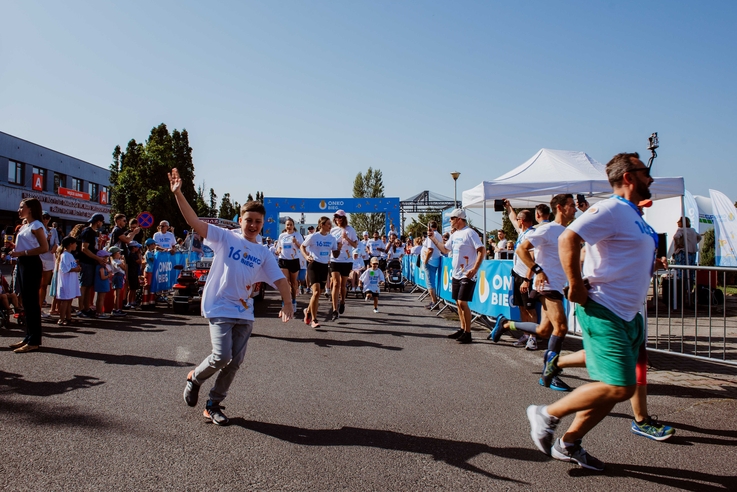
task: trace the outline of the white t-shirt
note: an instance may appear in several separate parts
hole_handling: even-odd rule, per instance
[[[16,236],[15,250],[20,252],[25,251],[39,247],[39,244],[37,238],[32,232],[40,228],[45,230],[44,226],[41,221],[36,220],[34,221],[22,226]]]
[[[370,249],[370,253],[371,257],[381,257],[382,253],[379,248],[385,249],[385,245],[381,239],[371,239],[368,243]]]
[[[364,260],[367,260],[371,257],[368,250],[370,240],[366,239],[368,240],[361,240],[358,245],[357,248],[359,251],[360,258]]]
[[[335,237],[330,234],[323,235],[320,233],[316,233],[307,237],[304,242],[303,245],[305,249],[310,255],[314,261],[325,264],[329,263],[332,256],[332,251],[338,250],[338,243]]]
[[[254,319],[253,310],[252,289],[257,282],[267,282],[273,286],[276,281],[285,278],[278,266],[276,259],[263,245],[250,242],[242,234],[241,230],[228,231],[209,223],[205,242],[215,253],[203,293],[202,304],[202,313],[205,318],[223,317],[250,320]]]
[[[295,230],[291,233],[285,232],[280,235],[277,241],[279,254],[278,259],[285,259],[289,260],[297,258],[299,253],[299,246],[304,240],[301,234]]]
[[[57,276],[57,288],[56,297],[60,300],[70,300],[80,296],[81,294],[78,273],[70,271],[78,265],[72,254],[67,251],[63,251],[60,258],[59,269]]]
[[[558,238],[565,231],[565,227],[555,222],[547,222],[525,235],[525,239],[530,241],[534,248],[534,255],[536,263],[543,269],[548,280],[540,291],[556,291],[562,294],[564,288],[567,283],[567,279],[561,265],[558,249]]]
[[[501,259],[501,253],[506,251],[507,249],[507,245],[509,241],[508,239],[501,239],[503,240],[499,240],[496,246],[496,250],[494,254],[494,258],[497,259]]]
[[[331,258],[331,262],[342,263],[352,263],[352,253],[353,247],[348,242],[343,240],[342,237],[344,230],[347,237],[350,241],[358,241],[357,235],[353,227],[346,225],[345,229],[339,227],[335,227],[331,230],[330,234],[334,236],[341,246],[341,250],[338,258]]]
[[[420,255],[422,251],[423,247],[422,245],[416,245],[411,248],[411,254],[416,255]]]
[[[368,268],[365,272],[361,275],[360,280],[363,285],[363,292],[370,291],[376,293],[380,291],[379,283],[385,281],[385,278],[381,270]]]
[[[513,256],[513,271],[519,276],[524,278],[528,278],[529,269],[519,258],[515,253]],[[515,249],[520,244],[527,238],[527,234],[531,233],[534,229],[530,228],[522,232],[520,232],[517,240],[515,244]],[[534,252],[534,248],[527,251]]]
[[[594,205],[567,227],[579,235],[586,243],[586,252],[582,274],[590,281],[589,297],[612,311],[623,320],[631,321],[642,308],[650,285],[655,255],[654,231],[630,204],[617,198],[610,198]]]
[[[429,249],[433,249],[427,261],[427,264],[434,267],[439,267],[440,263],[441,254],[438,248],[428,236],[423,243],[423,251],[421,253],[424,259],[425,252]]]
[[[176,244],[176,239],[173,233],[169,231],[165,232],[167,233],[157,232],[153,235],[153,238],[159,248],[170,249]]]
[[[55,254],[56,250],[59,244],[57,229],[53,228],[47,231],[47,238],[49,249],[46,253],[41,254],[40,256],[44,264],[42,269],[45,271],[53,270],[56,258]]]
[[[477,258],[477,249],[484,247],[477,233],[467,226],[462,229],[454,232],[446,243],[445,248],[452,251],[452,262],[453,272],[452,277],[456,279],[464,278],[467,270],[471,269],[475,263]]]
[[[401,259],[403,257],[404,253],[404,248],[401,246],[395,248],[393,245],[387,248],[387,260],[397,259]]]
[[[358,259],[353,259],[352,271],[353,270],[360,270],[364,268],[365,266],[364,260],[360,258],[356,258]]]

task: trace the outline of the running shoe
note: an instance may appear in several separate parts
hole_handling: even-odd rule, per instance
[[[656,417],[648,416],[643,422],[639,423],[635,420],[632,421],[631,430],[635,434],[654,440],[661,441],[667,440],[675,434],[675,429],[659,422]]]
[[[379,313],[378,309],[374,308],[376,309],[373,309],[374,314],[375,313]]]
[[[432,309],[434,305],[435,304],[431,302],[425,305],[425,307],[426,309],[431,310],[432,310]]]
[[[525,349],[531,351],[536,351],[538,348],[536,338],[535,336],[529,336],[529,337],[525,346]]]
[[[577,440],[574,444],[574,446],[568,447],[564,446],[561,439],[557,439],[551,451],[551,456],[555,459],[563,461],[572,462],[577,464],[584,468],[596,471],[603,471],[605,466],[603,462],[588,454],[585,449],[581,446],[581,440]]]
[[[572,390],[572,388],[558,377],[559,376],[554,376],[551,380],[549,386],[546,386],[554,390],[567,392]],[[539,378],[539,383],[541,386],[545,386],[544,381],[543,378]]]
[[[521,347],[526,347],[526,345],[529,339],[529,335],[526,334],[521,337],[515,342],[514,341],[513,346],[518,348]]]
[[[462,344],[468,344],[472,343],[472,336],[470,332],[465,332],[460,336],[458,337],[457,341]]]
[[[103,319],[109,318],[112,316],[108,313],[101,313],[95,316],[98,318]]]
[[[339,311],[338,309],[339,314],[343,314],[345,310],[345,305],[342,301],[339,305]]]
[[[534,443],[539,450],[548,455],[551,455],[551,448],[553,444],[554,434],[555,429],[559,423],[559,419],[553,416],[547,417],[543,414],[543,406],[531,405],[527,407],[526,413],[531,426],[531,430],[530,434]]]
[[[113,315],[111,316],[121,317],[126,316],[126,312],[125,314],[121,309],[116,309],[118,310],[113,310],[111,314]]]
[[[339,319],[339,312],[335,310],[333,311],[332,312],[331,319],[329,320],[334,321],[335,321]]]
[[[310,311],[306,308],[303,310],[304,316],[304,323],[308,325],[311,323],[312,319]]]
[[[51,315],[48,313],[42,312],[41,314],[41,318],[43,319],[47,319],[51,318]]]
[[[508,320],[502,315],[498,315],[496,319],[494,327],[489,335],[488,339],[491,339],[495,344],[499,341],[504,331],[503,325]]]
[[[458,329],[458,330],[454,332],[447,336],[447,338],[456,339],[458,339],[462,334],[463,336],[464,330],[462,329]]]
[[[200,385],[196,383],[192,380],[194,373],[194,369],[188,373],[187,380],[184,391],[183,396],[184,400],[188,406],[192,407],[196,406],[198,400],[198,396]]]
[[[544,366],[541,379],[541,384],[546,387],[550,387],[552,379],[563,371],[557,365],[559,355],[558,353],[547,350],[544,356]]]
[[[229,420],[222,411],[225,407],[209,399],[203,412],[203,416],[210,421],[216,425],[225,426],[229,424]]]

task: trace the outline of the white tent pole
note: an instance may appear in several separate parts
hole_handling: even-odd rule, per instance
[[[487,241],[487,232],[486,228],[487,216],[487,202],[488,201],[484,200],[483,211],[483,235],[482,242],[485,248],[488,248]]]

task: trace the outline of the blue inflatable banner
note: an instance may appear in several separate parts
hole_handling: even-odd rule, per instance
[[[185,253],[179,252],[172,254],[168,252],[162,252],[160,251],[155,254],[152,279],[151,291],[152,293],[170,290],[175,283],[178,276],[178,271],[173,266],[180,265],[184,266],[186,257]]]

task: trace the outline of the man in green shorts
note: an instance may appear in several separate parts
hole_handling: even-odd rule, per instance
[[[605,167],[614,195],[590,207],[585,214],[573,222],[559,238],[559,256],[569,283],[568,299],[577,304],[576,315],[582,330],[588,372],[594,382],[582,386],[563,398],[548,406],[531,405],[527,410],[533,441],[540,450],[556,459],[573,462],[592,470],[603,470],[604,463],[588,454],[581,445],[581,439],[609,413],[615,404],[630,399],[636,390],[636,365],[643,334],[643,318],[639,312],[645,300],[654,266],[657,247],[657,234],[641,217],[637,204],[650,197],[649,188],[653,181],[649,168],[642,163],[637,153],[623,154],[614,157]],[[565,434],[554,442],[554,430],[562,418],[575,413],[575,417]],[[581,275],[581,248],[585,241],[587,251]]]

